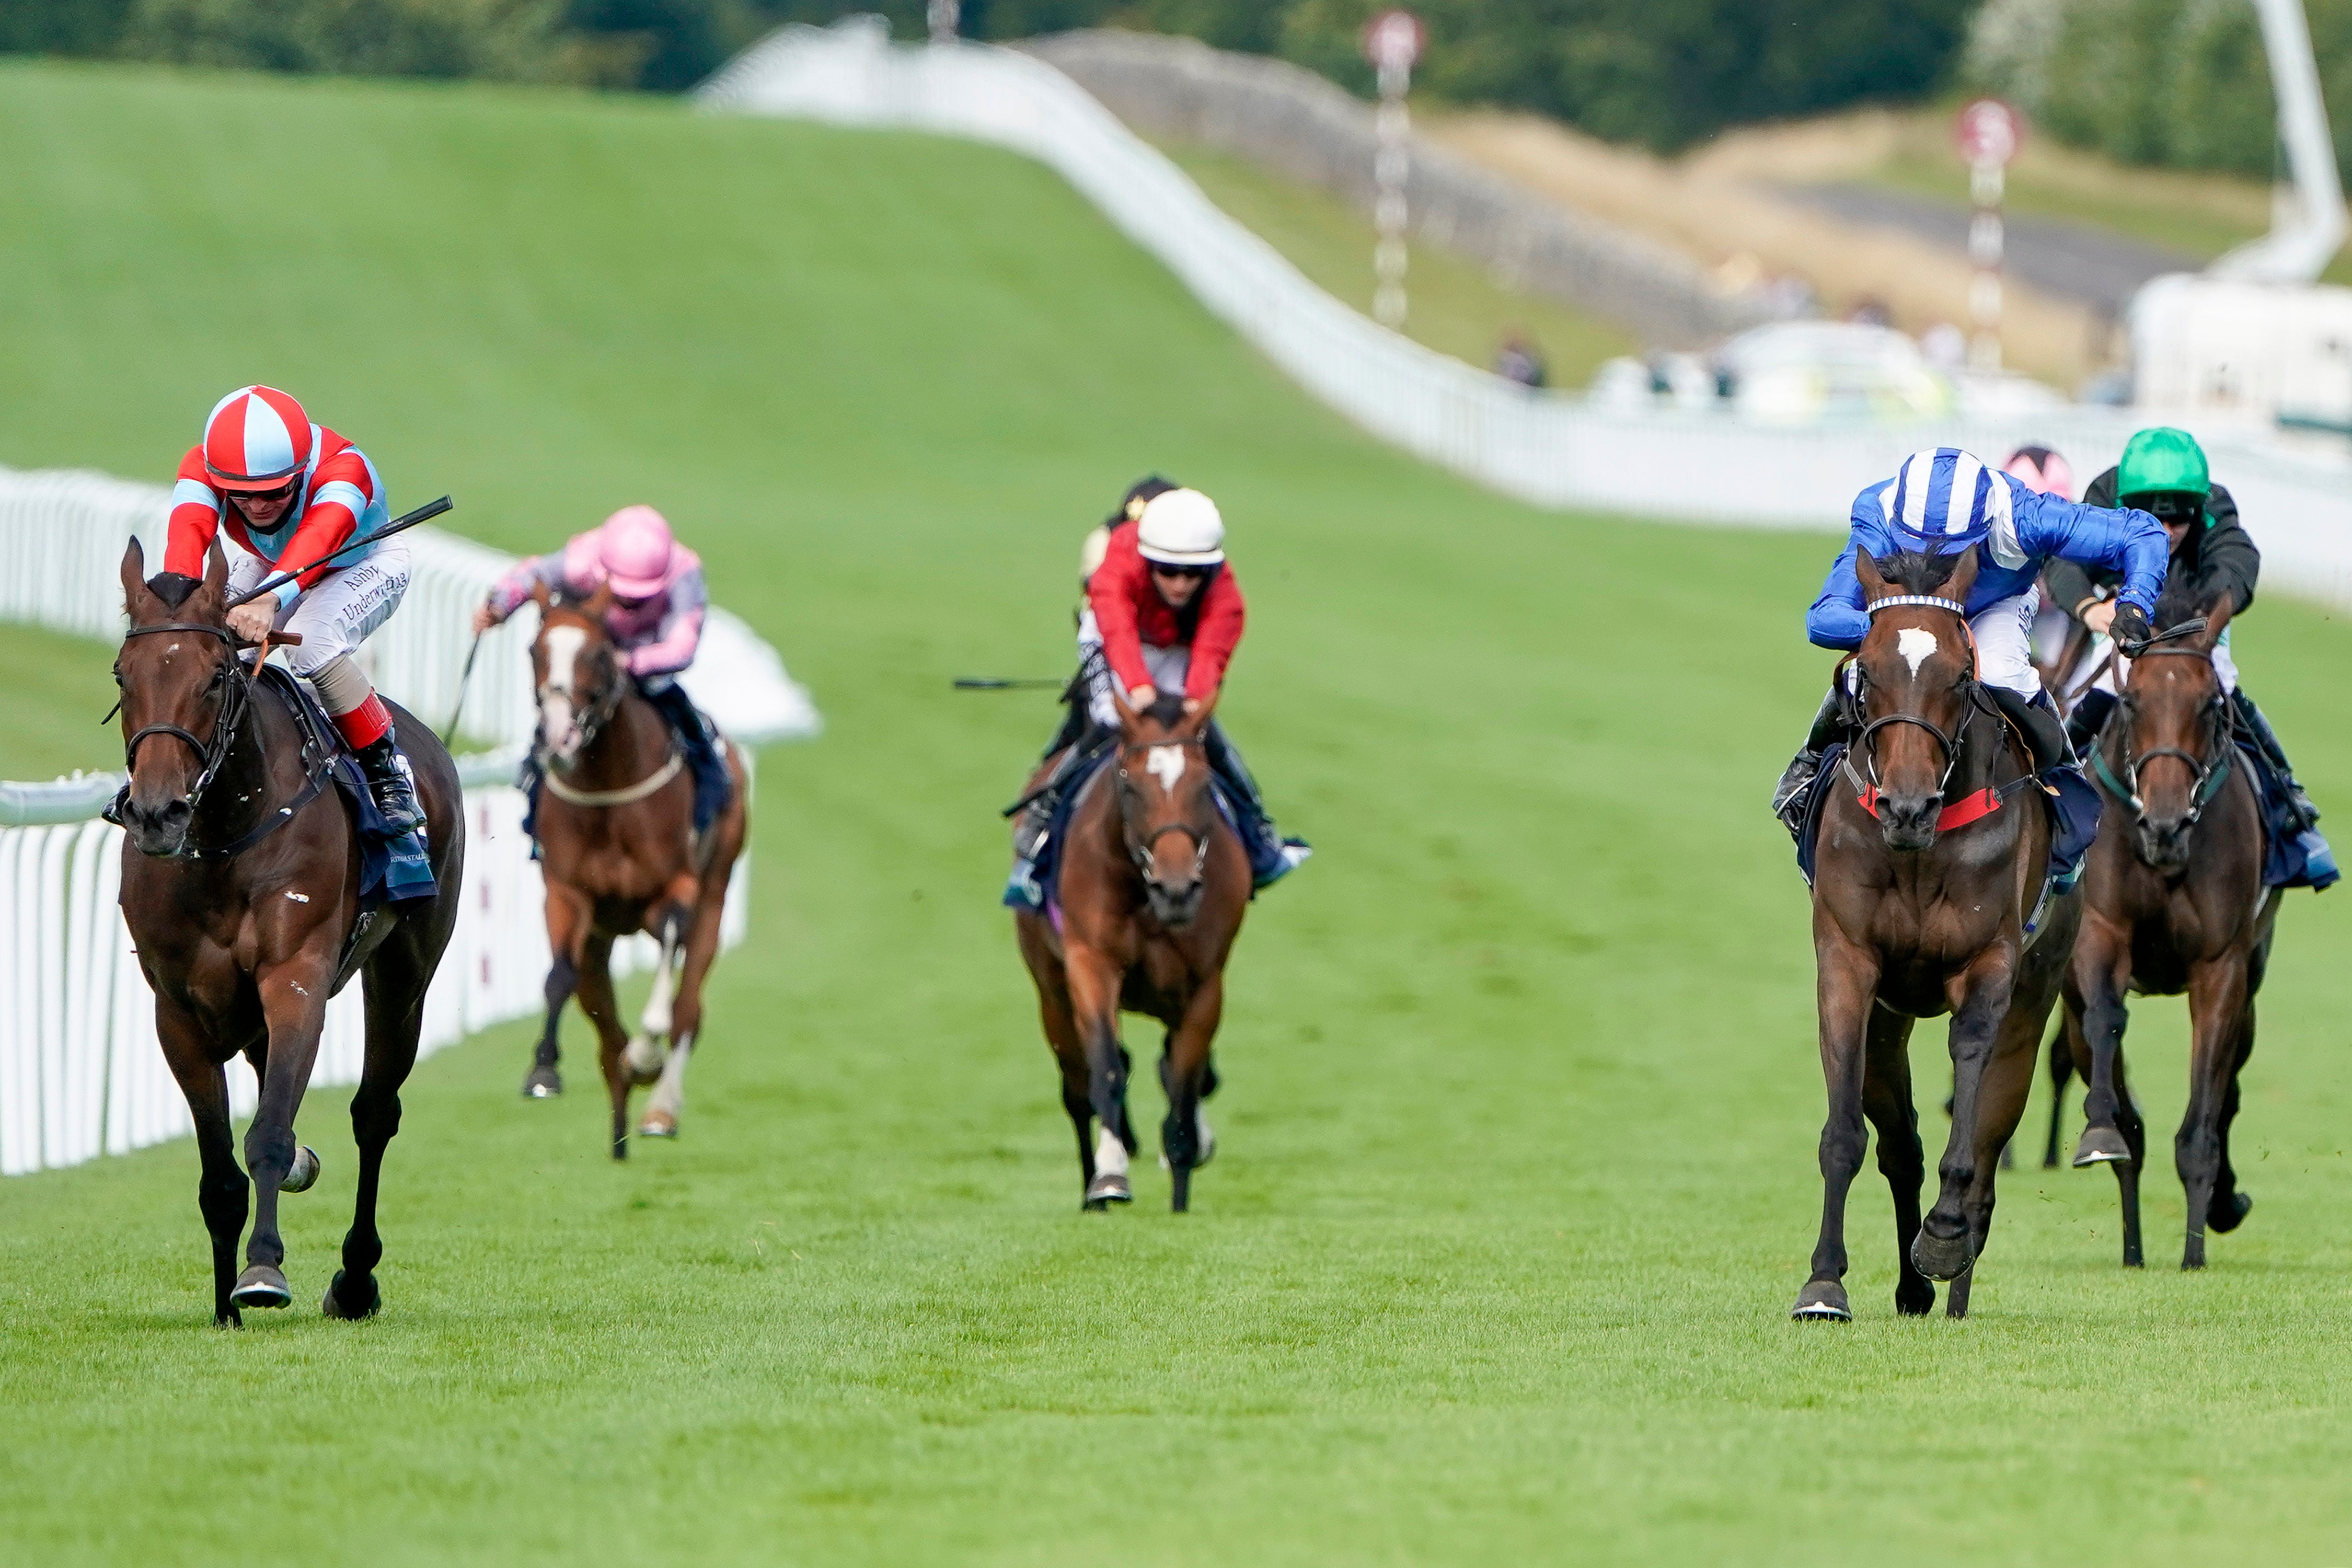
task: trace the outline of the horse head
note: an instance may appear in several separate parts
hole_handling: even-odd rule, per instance
[[[1206,756],[1206,733],[1214,706],[1214,698],[1189,715],[1180,696],[1166,693],[1141,711],[1130,707],[1122,695],[1113,693],[1122,733],[1115,783],[1127,851],[1141,877],[1150,914],[1171,931],[1183,929],[1200,913],[1205,889],[1204,867],[1216,817]]]
[[[199,802],[234,742],[248,684],[224,616],[228,564],[219,542],[213,542],[202,580],[170,572],[143,576],[143,547],[132,537],[120,566],[129,627],[112,670],[119,690],[129,783],[117,815],[131,844],[143,854],[165,858],[184,852]]]
[[[1855,570],[1869,604],[1870,627],[1853,660],[1864,724],[1853,746],[1869,775],[1885,843],[1891,851],[1921,852],[1935,843],[1940,813],[1975,701],[1975,655],[1963,608],[1979,574],[1977,551],[1936,554],[1903,552],[1880,563],[1867,550],[1856,550]]]
[[[2235,607],[2225,592],[2201,609],[2207,623],[2200,632],[2155,644],[2132,662],[2122,689],[2116,726],[2121,732],[2123,776],[2136,816],[2136,852],[2143,862],[2159,872],[2177,873],[2188,866],[2190,832],[2225,776],[2231,744],[2229,699],[2211,658]],[[2199,609],[2187,595],[2168,594],[2158,605],[2155,623],[2161,628],[2188,621]]]
[[[605,616],[613,602],[609,585],[601,585],[586,598],[551,594],[541,584],[532,595],[541,612],[540,627],[532,647],[535,684],[541,713],[538,748],[545,764],[559,773],[570,773],[615,712],[628,688],[622,660],[605,628]]]

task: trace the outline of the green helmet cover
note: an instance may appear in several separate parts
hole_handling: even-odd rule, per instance
[[[2116,493],[2118,500],[2157,492],[2189,492],[2201,496],[2210,495],[2210,483],[2207,458],[2194,437],[2183,430],[2170,427],[2154,427],[2139,431],[2130,438],[2118,465]]]

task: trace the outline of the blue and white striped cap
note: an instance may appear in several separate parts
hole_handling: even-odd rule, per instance
[[[1894,479],[1880,493],[1886,521],[1908,547],[1930,552],[1947,552],[1975,544],[2010,519],[2011,499],[2009,479],[1969,453],[1957,448],[1937,448],[1916,452],[1905,460]]]

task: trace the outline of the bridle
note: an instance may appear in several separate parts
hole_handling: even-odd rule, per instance
[[[1951,612],[1958,621],[1962,639],[1969,651],[1969,668],[1961,688],[1966,711],[1958,728],[1948,734],[1932,721],[1919,715],[1896,711],[1864,722],[1849,748],[1843,766],[1867,805],[1873,809],[1881,789],[1874,751],[1874,736],[1890,726],[1907,724],[1926,731],[1937,742],[1947,760],[1933,797],[1941,800],[1946,795],[1968,738],[1981,708],[1977,677],[1978,651],[1969,626],[1965,605],[1957,601],[1934,595],[1903,595],[1882,597],[1866,606],[1872,616],[1884,609],[1914,605]],[[1855,774],[1852,762],[1856,752],[1862,753],[1866,778]],[[1866,686],[1868,679],[1851,655],[1845,663],[1855,669],[1858,680]],[[1859,710],[1863,696],[1858,690],[1853,696]]]
[[[1166,823],[1139,838],[1129,806],[1141,796],[1126,765],[1129,757],[1165,748],[1200,749],[1206,766],[1206,737],[1202,734],[1181,739],[1122,743],[1115,773],[1123,834],[1129,857],[1148,885],[1159,886],[1152,869],[1152,854],[1158,841],[1171,833],[1182,833],[1195,843],[1194,878],[1198,880],[1204,867],[1213,825],[1197,828],[1183,820]]]
[[[2225,784],[2231,766],[2227,692],[2221,689],[2217,676],[2215,696],[2204,705],[2212,725],[2210,756],[2201,758],[2181,747],[2160,747],[2135,755],[2127,708],[2118,734],[2124,766],[2123,777],[2118,779],[2106,763],[2103,748],[2093,749],[2093,771],[2104,786],[2132,807],[2137,826],[2146,826],[2147,809],[2140,787],[2140,773],[2147,763],[2168,757],[2182,761],[2194,773],[2189,807],[2180,823],[2183,832],[2198,824],[2205,808]],[[2149,646],[2137,658],[2188,657],[2212,662],[2210,651],[2189,647]],[[2184,626],[2162,634],[2167,637],[2186,635],[2190,628]]]
[[[599,691],[593,704],[577,707],[572,725],[581,737],[577,752],[583,754],[593,747],[603,729],[616,714],[625,695],[627,684],[626,677],[616,672],[615,678]],[[543,682],[538,686],[536,693],[537,707],[542,713],[551,687]],[[542,753],[547,750],[543,737],[539,744]],[[567,690],[564,695],[572,696],[573,692]]]
[[[164,633],[189,633],[219,638],[230,651],[218,678],[226,688],[208,741],[178,725],[164,723],[147,724],[130,735],[125,744],[125,773],[134,771],[137,752],[142,742],[152,735],[167,735],[181,740],[195,752],[203,765],[194,782],[182,798],[194,813],[235,747],[244,720],[249,710],[252,677],[234,657],[241,641],[225,627],[203,623],[171,622],[131,627],[124,635],[128,638]],[[110,718],[121,707],[119,700]]]

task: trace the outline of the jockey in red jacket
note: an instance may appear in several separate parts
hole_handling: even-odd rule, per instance
[[[273,387],[243,386],[219,401],[207,417],[202,441],[184,457],[173,489],[163,568],[152,586],[174,605],[203,578],[209,548],[221,540],[229,561],[227,592],[232,597],[284,571],[300,574],[262,598],[227,612],[228,629],[256,644],[274,629],[298,634],[302,641],[287,648],[289,668],[310,681],[365,773],[374,803],[394,837],[421,828],[425,820],[405,760],[398,752],[391,716],[352,655],[397,609],[410,580],[410,557],[405,539],[368,542],[390,521],[385,489],[371,460],[345,437],[311,423],[297,399]]]
[[[1079,618],[1078,643],[1086,697],[1082,707],[1073,688],[1070,716],[1048,753],[1047,777],[1016,830],[1017,882],[1034,857],[1064,787],[1118,728],[1113,682],[1132,708],[1145,708],[1163,694],[1180,696],[1190,713],[1215,699],[1245,627],[1244,597],[1223,550],[1224,527],[1215,504],[1201,492],[1175,487],[1155,477],[1133,487],[1122,512],[1088,538],[1083,561],[1087,602]],[[1257,886],[1264,887],[1290,871],[1311,853],[1304,842],[1276,836],[1245,763],[1213,718],[1204,739],[1211,769],[1234,810]]]

